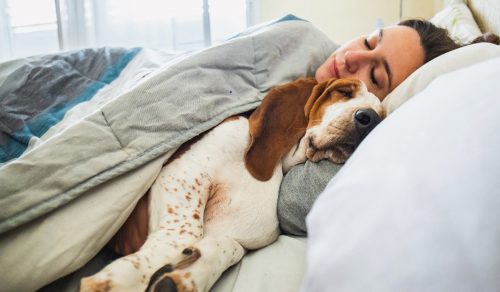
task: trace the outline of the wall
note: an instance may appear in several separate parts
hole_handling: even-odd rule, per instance
[[[400,0],[258,0],[258,11],[257,22],[266,21],[274,19],[290,13],[310,21],[323,31],[337,43],[342,43],[360,35],[366,34],[374,30],[377,24],[381,21],[386,25],[394,24],[399,20],[400,6]],[[441,6],[442,1],[422,0],[405,0],[403,7],[403,18],[415,17],[417,16],[427,18],[431,17]]]

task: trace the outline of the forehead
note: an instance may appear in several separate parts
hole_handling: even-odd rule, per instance
[[[380,44],[380,52],[386,60],[390,67],[393,75],[392,86],[391,91],[412,73],[422,65],[424,61],[424,51],[420,41],[420,38],[416,30],[405,26],[392,26],[384,29],[382,42]]]

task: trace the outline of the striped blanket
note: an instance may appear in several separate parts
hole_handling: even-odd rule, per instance
[[[102,49],[89,49],[56,55],[44,55],[15,61],[11,63],[3,64],[3,67],[10,67],[9,74],[4,78],[0,88],[0,131],[0,163],[3,164],[17,158],[33,144],[35,140],[42,136],[53,126],[62,120],[66,112],[80,103],[88,101],[94,97],[99,90],[113,82],[129,62],[136,56],[140,49],[100,48]]]
[[[222,44],[198,52],[181,55],[146,49],[103,48],[83,50],[48,56],[39,56],[0,64],[0,219],[0,281],[4,290],[34,290],[82,266],[100,250],[124,222],[138,200],[153,182],[163,163],[181,144],[216,125],[229,116],[254,109],[269,89],[275,85],[313,74],[315,70],[333,50],[334,44],[310,23],[288,15],[279,21],[251,28]]]

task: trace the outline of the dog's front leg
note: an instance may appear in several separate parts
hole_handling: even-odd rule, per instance
[[[282,165],[283,173],[287,173],[292,167],[298,164],[300,164],[306,161],[307,160],[306,153],[306,140],[308,139],[303,137],[287,154],[285,154],[282,160]]]

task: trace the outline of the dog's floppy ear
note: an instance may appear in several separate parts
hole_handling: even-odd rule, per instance
[[[282,156],[288,152],[305,133],[307,125],[307,119],[304,113],[304,107],[314,87],[317,83],[314,78],[304,78],[273,88],[264,98],[262,103],[252,114],[249,118],[249,130],[251,137],[250,145],[245,155],[245,165],[249,172],[257,179],[263,181],[269,180],[272,176],[277,163]]]
[[[304,108],[305,114],[308,120],[308,128],[320,122],[324,114],[325,107],[328,105],[343,99],[349,99],[355,96],[360,87],[360,80],[348,78],[340,79],[332,78],[318,84],[314,89]]]
[[[309,120],[311,111],[312,110],[315,103],[320,99],[325,98],[328,93],[335,88],[332,85],[338,80],[334,78],[332,78],[317,84],[314,88],[304,108],[304,113],[305,115]]]

